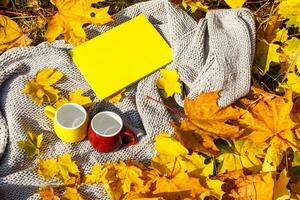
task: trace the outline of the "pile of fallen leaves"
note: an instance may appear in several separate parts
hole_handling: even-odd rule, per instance
[[[226,0],[222,1],[208,0],[173,0],[194,17],[201,18],[210,9],[231,7],[233,8],[245,6],[252,10],[257,22],[257,42],[253,70],[253,84],[269,92],[253,87],[248,96],[224,108],[217,107],[218,92],[201,93],[195,100],[185,99],[183,116],[179,122],[173,122],[174,133],[161,133],[156,137],[154,146],[158,154],[151,159],[151,164],[147,165],[132,160],[115,163],[95,163],[90,173],[85,175],[80,172],[80,168],[72,159],[71,153],[43,160],[37,159],[37,173],[48,180],[58,180],[61,184],[47,186],[39,189],[40,196],[44,199],[83,199],[80,189],[81,185],[96,184],[103,185],[113,200],[124,199],[150,199],[154,200],[199,199],[209,198],[214,199],[300,199],[300,131],[299,127],[300,115],[300,61],[299,57],[300,53],[300,2],[296,0]],[[29,12],[24,11],[20,13],[8,9],[0,10],[0,14],[8,14],[12,17],[0,15],[0,53],[13,47],[28,46],[32,42],[27,32],[17,24],[19,17],[33,17],[38,28],[47,26],[45,37],[50,43],[61,36],[68,43],[77,45],[88,40],[83,27],[87,24],[101,25],[114,20],[108,13],[113,4],[111,0],[51,0],[52,7],[44,8],[38,0],[30,0],[35,3]],[[38,105],[50,104],[57,107],[68,102],[76,102],[86,107],[90,106],[92,102],[90,98],[83,95],[83,90],[79,88],[65,96],[54,85],[63,77],[62,73],[50,68],[38,72],[35,78],[26,82],[24,90]],[[181,92],[181,85],[176,70],[161,70],[162,77],[157,80],[157,84],[166,98]],[[19,146],[26,151],[30,158],[39,154],[44,134],[35,134],[28,130],[26,141],[19,141]],[[0,0],[0,4],[16,6],[16,1]],[[110,101],[117,102],[123,97],[120,92]]]
[[[65,191],[62,195],[61,199],[84,199],[80,193],[80,186],[90,184],[98,184],[103,186],[113,200],[126,199],[130,200],[139,199],[179,200],[184,199],[203,199],[207,197],[214,199],[300,199],[300,179],[299,175],[300,159],[299,98],[292,96],[292,91],[288,90],[284,96],[276,96],[253,87],[248,96],[229,106],[222,108],[218,108],[217,101],[219,96],[217,92],[202,93],[194,100],[186,99],[184,105],[184,117],[177,123],[173,123],[174,133],[161,133],[156,136],[154,145],[157,152],[156,156],[151,159],[151,164],[147,165],[133,160],[123,161],[112,163],[108,162],[103,165],[96,162],[89,173],[83,176],[69,154],[37,161],[38,174],[47,179],[57,178],[62,181],[63,185],[57,186],[48,186],[39,190],[40,195],[45,199],[59,199],[61,187],[65,187]]]

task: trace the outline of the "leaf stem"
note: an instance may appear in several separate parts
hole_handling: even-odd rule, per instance
[[[175,168],[177,160],[177,157],[175,157],[175,159],[172,170],[168,177],[169,179],[173,178],[173,175]]]
[[[161,101],[153,98],[147,95],[146,94],[145,99],[149,99],[158,103],[164,106],[169,110],[176,115],[181,118],[186,118],[186,115],[177,111],[164,103],[164,102]]]

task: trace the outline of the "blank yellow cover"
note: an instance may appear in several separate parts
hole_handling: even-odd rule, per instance
[[[74,62],[94,91],[99,99],[104,99],[157,70],[172,61],[172,51],[170,47],[164,39],[155,28],[143,14],[138,16],[102,34],[74,48],[70,52]]]

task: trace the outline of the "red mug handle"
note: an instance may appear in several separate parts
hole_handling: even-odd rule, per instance
[[[128,129],[126,129],[122,131],[121,134],[122,142],[122,146],[128,146],[126,147],[133,145],[137,143],[137,138],[136,134],[132,131]]]

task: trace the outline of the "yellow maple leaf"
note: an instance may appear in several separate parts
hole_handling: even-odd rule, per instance
[[[298,71],[300,70],[300,41],[298,38],[294,37],[292,37],[292,38],[286,41],[286,45],[283,49],[284,54],[287,58],[285,59],[289,59],[290,66],[289,67],[287,70],[287,72],[292,71],[294,71],[295,66]]]
[[[228,6],[230,6],[232,8],[238,8],[243,6],[246,1],[247,0],[224,0]]]
[[[197,177],[212,175],[213,171],[213,163],[205,164],[205,158],[200,155],[196,153],[189,155],[189,151],[178,141],[174,139],[169,135],[165,133],[161,133],[156,136],[154,145],[158,155],[151,159],[151,166],[162,174],[168,174],[172,173],[172,175],[176,175],[178,173],[184,172]],[[169,148],[164,148],[167,146]]]
[[[127,165],[122,161],[120,162],[114,166],[117,171],[117,172],[116,176],[120,179],[121,183],[121,186],[124,193],[130,192],[132,187],[136,187],[140,188],[143,187],[144,183],[143,179],[141,178],[142,174],[142,170],[137,167],[133,165]]]
[[[67,154],[59,155],[57,158],[58,170],[59,168],[57,176],[65,183],[68,183],[73,182],[73,178],[76,177],[80,177],[80,172],[76,163],[72,160],[72,155],[69,153],[65,153]]]
[[[96,163],[96,164],[92,166],[91,171],[91,173],[86,175],[85,176],[85,181],[83,182],[90,184],[99,183],[103,183],[107,181],[105,177],[107,173],[108,169],[106,168],[102,168],[101,164],[100,163]]]
[[[86,24],[90,23],[98,25],[102,25],[111,21],[112,21],[111,16],[107,13],[110,7],[98,8],[93,8],[92,5],[93,3],[102,2],[105,0],[53,0],[51,2],[58,8],[58,13],[51,18],[48,23],[48,28],[46,32],[46,37],[48,42],[52,42],[61,34],[63,35],[66,42],[72,44],[77,45],[86,41],[86,34],[82,26]]]
[[[67,154],[59,155],[56,159],[54,158],[50,158],[43,160],[39,159],[37,163],[38,170],[38,174],[46,179],[50,179],[56,177],[63,181],[66,184],[76,184],[78,180],[80,177],[80,172],[75,162],[73,161],[70,153],[65,153]]]
[[[287,172],[285,168],[284,170],[282,170],[278,179],[279,180],[276,180],[274,184],[274,188],[273,199],[279,200],[283,200],[290,199],[290,192],[287,188],[288,183],[289,181],[289,177],[287,176]]]
[[[59,169],[58,168],[57,164],[57,160],[53,158],[49,158],[44,160],[38,159],[37,163],[38,173],[39,175],[44,177],[45,179],[49,179],[54,178],[57,174]]]
[[[62,200],[83,200],[82,196],[81,195],[78,191],[77,188],[73,187],[66,187],[65,191],[62,197]]]
[[[273,195],[273,191],[274,181],[271,173],[267,173],[265,174],[261,174],[244,176],[240,177],[236,180],[235,181],[236,188],[232,189],[229,196],[235,199],[251,199],[268,200],[272,199]]]
[[[188,154],[188,150],[179,142],[171,138],[169,134],[165,133],[160,133],[160,134],[156,136],[154,145],[156,150],[159,154],[166,154],[172,156],[177,156],[181,155]],[[165,147],[169,146],[168,147],[168,148]]]
[[[36,155],[39,154],[42,143],[43,137],[43,133],[39,134],[36,135],[29,131],[26,133],[28,140],[23,141],[19,141],[18,144],[21,149],[25,150],[28,156],[29,157],[31,158]]]
[[[280,148],[276,147],[278,146],[273,146],[271,145],[267,150],[262,167],[262,171],[265,172],[267,172],[276,171],[277,167],[281,162],[284,155],[284,151]]]
[[[290,115],[291,110],[293,105],[292,97],[292,93],[289,89],[284,96],[275,96],[272,98],[260,101],[252,107],[248,108],[249,112],[246,112],[240,120],[239,118],[239,123],[247,129],[248,135],[244,137],[254,142],[261,144],[270,138],[280,136],[285,138],[285,135],[289,134],[294,127],[295,127],[295,123],[291,120]]]
[[[156,156],[151,159],[151,167],[155,169],[161,174],[166,174],[170,176],[173,176],[179,173],[186,173],[190,175],[191,176],[200,178],[206,176],[212,175],[214,170],[214,166],[212,161],[211,163],[205,164],[205,158],[200,155],[196,153],[191,154],[193,155],[183,155],[176,157],[164,154],[160,154]]]
[[[105,169],[106,167],[108,171],[105,176],[106,180],[110,180],[108,182],[103,184],[104,187],[112,200],[120,200],[124,193],[122,188],[122,184],[121,180],[115,175],[119,172],[115,169],[115,163],[108,163],[105,165]]]
[[[70,102],[67,98],[61,98],[57,100],[53,106],[56,108],[58,108],[67,103],[71,103]]]
[[[160,71],[162,78],[159,78],[156,83],[157,87],[163,90],[163,93],[165,97],[170,97],[174,95],[176,93],[181,93],[181,84],[179,81],[179,76],[178,72],[174,69],[161,69]]]
[[[283,29],[279,29],[275,31],[276,35],[275,40],[274,38],[273,42],[277,42],[284,43],[287,41],[289,36],[288,35],[288,30],[285,28],[281,28]]]
[[[202,0],[183,0],[182,3],[182,5],[185,9],[190,10],[191,13],[193,13],[197,11],[198,10],[206,12],[208,11],[208,6],[202,4],[205,2]]]
[[[212,196],[218,199],[222,199],[223,196],[225,192],[223,191],[222,187],[224,183],[224,182],[219,180],[215,180],[207,178],[206,183],[206,184],[209,189],[209,190],[204,192],[200,195],[200,199],[206,199],[204,198]]]
[[[79,104],[86,108],[91,106],[92,102],[93,101],[89,98],[91,97],[85,96],[83,94],[83,90],[84,89],[80,88],[69,93],[69,95],[68,99],[66,98],[62,98],[55,102],[54,107],[58,108],[64,104],[70,102]]]
[[[7,50],[14,47],[22,47],[30,45],[32,41],[27,36],[23,34],[17,23],[12,20],[8,17],[3,15],[0,15],[0,53],[2,53]]]
[[[293,105],[292,97],[292,93],[289,89],[284,96],[275,96],[271,98],[260,101],[252,107],[248,108],[249,112],[246,112],[243,116],[239,121],[239,122],[245,129],[246,136],[244,136],[244,139],[248,139],[258,144],[264,144],[266,141],[269,145],[269,147],[263,166],[263,171],[274,171],[281,160],[283,151],[285,151],[288,147],[295,148],[297,141],[295,141],[295,137],[292,131],[296,124],[292,120],[290,115]],[[275,157],[277,161],[275,163]]]
[[[185,99],[184,104],[184,110],[188,121],[201,130],[202,130],[208,134],[219,136],[221,136],[224,138],[234,138],[240,135],[240,131],[238,126],[234,124],[241,116],[245,112],[238,108],[231,106],[220,108],[217,103],[219,97],[218,92],[208,92],[200,94],[195,100]]]
[[[209,92],[200,94],[195,100],[185,99],[184,104],[184,109],[186,116],[180,123],[180,130],[186,133],[190,131],[193,131],[200,135],[203,141],[202,145],[207,149],[210,149],[214,151],[218,150],[214,144],[213,140],[220,137],[229,139],[230,138],[235,138],[240,136],[240,128],[236,124],[237,121],[241,116],[244,112],[242,109],[232,106],[232,105],[222,108],[218,107],[217,101],[219,97],[218,92]]]
[[[69,93],[69,96],[70,102],[77,103],[83,106],[84,107],[89,107],[92,103],[91,99],[90,98],[90,97],[85,96],[81,95],[83,94],[83,89],[80,88],[74,91]]]
[[[255,65],[260,69],[260,73],[263,75],[268,71],[271,63],[279,63],[280,61],[280,55],[281,55],[278,51],[278,49],[281,47],[277,44],[271,43],[267,43],[264,41],[259,41],[257,44],[257,49],[255,57]]]
[[[300,93],[300,76],[299,76],[293,72],[290,72],[286,74],[286,81],[282,83],[279,85],[279,89],[281,88],[285,88],[290,89],[294,92],[296,93]]]
[[[120,101],[123,97],[123,95],[125,91],[125,90],[126,89],[122,90],[119,92],[118,92],[115,94],[105,99],[107,100],[107,101],[111,103],[115,103],[120,102]]]
[[[288,19],[286,23],[287,27],[294,27],[292,26],[300,27],[300,15],[299,17],[300,9],[300,2],[297,0],[281,0],[279,5],[278,8],[278,13],[283,17]]]
[[[156,183],[155,181],[156,188],[153,192],[153,194],[157,196],[162,197],[166,200],[182,199],[189,198],[193,199],[192,198],[196,199],[200,194],[207,190],[207,189],[202,186],[199,181],[199,179],[193,177],[189,177],[186,173],[181,173],[171,178],[164,177],[161,177],[157,178]]]
[[[252,142],[249,140],[238,140],[233,142],[234,145],[232,149],[228,152],[223,153],[217,157],[220,163],[219,170],[218,168],[218,173],[224,173],[230,171],[234,171],[244,169],[248,169],[255,172],[259,172],[261,169],[262,163],[260,159],[259,160],[259,156],[263,157],[263,151],[268,146],[263,144],[261,145],[256,145]]]
[[[38,192],[40,196],[42,199],[43,200],[60,200],[59,196],[56,195],[53,188],[50,186],[46,186],[48,187],[39,188]]]
[[[212,162],[206,163],[204,157],[196,153],[189,154],[189,152],[177,141],[168,135],[163,133],[156,136],[155,141],[155,147],[158,153],[159,154],[151,159],[151,168],[155,169],[159,174],[169,177],[173,177],[179,174],[187,174],[188,176],[200,179],[202,182],[208,184],[209,179],[205,179],[204,177],[207,177],[213,174],[214,170],[214,163]],[[216,187],[211,186],[205,190],[206,192],[204,196],[214,196],[223,195],[223,193],[218,189],[220,185],[216,181]],[[166,181],[167,179],[162,178],[162,181]],[[169,148],[164,148],[167,146]],[[156,180],[157,177],[153,179]]]
[[[57,82],[62,78],[64,74],[63,73],[50,68],[47,68],[42,70],[37,73],[35,78],[31,80],[26,81],[23,92],[26,94],[30,95],[33,100],[36,104],[40,105],[46,101],[47,102],[53,102],[58,100],[58,97],[60,93],[60,90],[54,88],[53,85]]]

